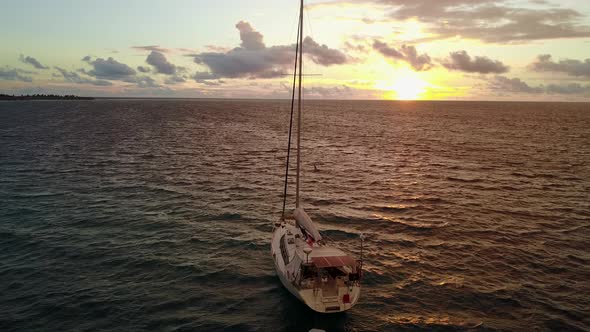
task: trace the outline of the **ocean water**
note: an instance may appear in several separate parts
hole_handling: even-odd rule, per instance
[[[303,156],[303,204],[327,237],[355,255],[360,255],[359,233],[365,233],[365,275],[360,303],[346,314],[316,315],[290,295],[277,279],[269,252],[271,224],[280,214],[289,103],[285,101],[159,100],[99,100],[91,101],[0,102],[0,331],[309,331],[312,327],[329,331],[467,330],[482,331],[561,331],[590,330],[590,104],[470,102],[306,102]]]

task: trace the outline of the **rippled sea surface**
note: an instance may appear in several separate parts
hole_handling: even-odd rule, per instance
[[[303,143],[303,203],[326,236],[356,255],[360,254],[359,233],[365,233],[365,280],[360,303],[346,314],[324,315],[313,313],[289,294],[277,279],[269,250],[271,223],[279,217],[287,140],[289,101],[159,100],[100,100],[79,102],[0,102],[0,331],[86,331],[183,330],[306,331],[315,328],[331,331],[464,330],[590,330],[590,104],[445,102],[307,102]]]

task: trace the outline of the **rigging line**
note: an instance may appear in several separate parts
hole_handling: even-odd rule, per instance
[[[297,35],[299,32],[299,28],[298,24],[295,23],[298,22],[299,18],[298,16],[293,16],[292,21],[290,26],[291,28],[290,32],[288,36],[290,41],[291,39],[294,34],[293,28],[297,25]],[[287,74],[287,76],[290,76],[290,74]]]
[[[298,66],[297,63],[299,55],[299,42],[300,26],[301,22],[299,21],[298,27],[296,49],[295,65],[294,67],[293,82],[292,95],[290,116],[289,135],[288,141],[287,158],[284,186],[282,215],[281,219],[284,220],[286,205],[287,193],[289,170],[290,163],[291,143],[292,138],[293,118],[294,112],[295,92],[297,73]]]
[[[305,15],[307,16],[307,20],[306,20],[309,33],[307,34],[314,40],[316,40],[312,28],[312,21],[310,15],[310,10],[309,10],[306,5],[304,9],[305,11]]]

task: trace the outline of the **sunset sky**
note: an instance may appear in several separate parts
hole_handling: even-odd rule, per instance
[[[307,0],[305,30],[306,72],[320,75],[305,77],[306,98],[354,99],[529,100],[590,101],[590,2],[578,0],[493,1],[489,0]],[[292,73],[299,3],[295,0],[120,0],[86,1],[64,0],[3,0],[0,15],[0,93],[51,93],[122,97],[213,97],[236,98],[288,98],[291,84],[287,74]]]

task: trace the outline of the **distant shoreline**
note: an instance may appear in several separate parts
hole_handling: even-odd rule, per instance
[[[0,94],[0,101],[23,101],[46,100],[194,100],[217,101],[288,101],[291,99],[271,98],[226,98],[204,97],[108,97],[104,96],[96,97],[84,97],[72,95],[24,95],[16,96],[14,95]],[[553,103],[557,104],[566,103],[590,103],[590,101],[579,101],[575,100],[571,101],[534,100],[461,100],[457,99],[441,100],[404,100],[354,99],[307,99],[307,101],[315,102],[336,101],[359,102],[378,102],[409,103],[454,103],[458,102],[473,103]]]
[[[96,98],[90,97],[83,97],[72,95],[46,95],[42,94],[28,95],[22,95],[18,96],[12,95],[0,94],[0,101],[12,101],[35,100],[93,100]]]

